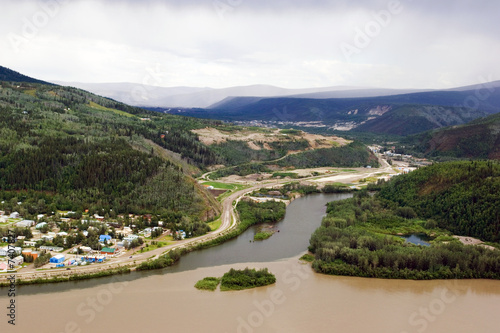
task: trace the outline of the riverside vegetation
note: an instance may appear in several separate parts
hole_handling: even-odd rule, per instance
[[[214,291],[220,283],[221,284],[220,291],[240,290],[249,289],[268,285],[276,283],[276,277],[265,268],[260,270],[250,269],[248,267],[242,270],[236,270],[231,268],[229,272],[225,273],[222,278],[208,277],[201,280],[196,283],[195,287],[202,290],[207,290]]]
[[[199,250],[218,245],[238,236],[245,231],[251,226],[260,223],[272,223],[283,219],[286,211],[286,205],[282,202],[270,201],[259,203],[252,201],[241,200],[238,204],[236,208],[240,218],[240,222],[235,229],[212,240],[195,245],[188,248],[184,248],[177,250],[173,250],[162,256],[156,259],[144,262],[137,267],[137,270],[149,270],[165,268],[174,264],[178,261],[183,254],[195,250]]]
[[[500,251],[478,246],[466,246],[451,236],[454,232],[467,236],[476,236],[491,241],[498,241],[500,221],[500,165],[492,162],[456,162],[440,164],[418,170],[408,175],[400,176],[386,184],[377,195],[371,196],[366,192],[357,192],[354,198],[328,204],[327,215],[320,226],[311,237],[309,250],[316,256],[312,266],[316,271],[327,274],[383,278],[419,279],[483,278],[500,279]],[[413,245],[395,235],[423,233],[434,238],[429,247]]]

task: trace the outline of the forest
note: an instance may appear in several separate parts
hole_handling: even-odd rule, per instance
[[[17,210],[25,217],[62,210],[80,212],[88,209],[91,214],[108,212],[141,214],[146,213],[165,214],[169,212],[182,212],[193,217],[204,217],[211,201],[189,176],[198,169],[220,162],[220,157],[208,147],[201,143],[191,129],[220,124],[216,122],[160,114],[129,106],[73,88],[31,83],[15,84],[0,82],[0,198],[3,202],[2,209],[9,211]]]
[[[254,288],[268,285],[276,283],[276,278],[273,274],[269,272],[267,268],[262,269],[258,270],[254,269],[249,269],[248,267],[242,270],[236,270],[232,268],[226,273],[225,273],[221,279],[221,291],[236,290],[240,290]]]
[[[499,176],[499,165],[488,161],[480,162],[457,162],[440,164],[418,170],[410,174],[398,177],[384,185],[378,194],[372,196],[366,191],[356,192],[353,198],[328,204],[327,215],[311,237],[309,249],[315,256],[313,267],[317,272],[328,274],[382,278],[421,279],[483,278],[500,279],[500,251],[480,246],[465,246],[451,235],[474,236],[487,241],[498,242],[498,224],[500,201],[498,194]],[[431,238],[430,246],[413,245],[398,235],[418,234],[425,234]],[[497,247],[499,243],[488,243]]]
[[[396,178],[384,186],[380,192],[379,197],[403,207],[410,207],[424,218],[432,218],[437,222],[439,227],[450,230],[456,234],[477,237],[486,241],[500,242],[500,163],[493,161],[460,161],[458,162],[439,163]]]
[[[377,167],[379,166],[378,159],[362,144],[358,142],[353,142],[345,146],[330,148],[318,149],[301,153],[290,155],[276,163],[282,167],[288,167],[292,166],[298,169],[303,168],[334,167],[361,167],[368,166]]]

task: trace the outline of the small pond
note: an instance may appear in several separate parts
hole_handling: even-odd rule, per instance
[[[430,241],[432,238],[425,234],[413,234],[409,235],[399,236],[402,237],[407,242],[418,245],[426,246],[430,246],[430,243],[427,241]]]

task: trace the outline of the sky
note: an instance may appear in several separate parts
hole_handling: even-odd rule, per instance
[[[482,0],[355,0],[76,0],[0,0],[0,65],[39,79],[89,83],[128,82],[160,86],[224,87],[266,84],[289,88],[340,86],[395,88],[448,88],[500,80],[500,34],[500,1]]]

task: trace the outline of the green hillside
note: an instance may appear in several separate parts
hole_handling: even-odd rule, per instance
[[[113,212],[113,214],[130,213],[184,214],[198,218],[216,215],[218,209],[213,201],[188,174],[217,162],[219,157],[199,141],[189,130],[217,123],[160,114],[132,107],[73,88],[31,83],[16,83],[0,82],[0,199],[4,201],[3,208],[9,211],[16,209],[24,216],[61,210],[82,211],[88,208],[91,213]]]
[[[355,193],[354,198],[329,203],[326,216],[321,225],[311,236],[309,250],[315,254],[313,268],[318,272],[327,274],[383,278],[414,279],[500,278],[500,251],[489,245],[465,245],[452,235],[476,237],[483,241],[496,242],[490,244],[499,247],[500,235],[500,164],[489,161],[479,162],[452,162],[439,164],[417,170],[407,175],[398,176],[383,186],[381,192],[373,197],[366,191]],[[427,244],[418,245],[402,239],[411,236],[425,237]]]
[[[460,158],[467,158],[500,159],[500,114],[496,114],[488,117],[477,119],[465,125],[446,128],[425,133],[409,137],[403,141],[403,145],[409,148],[408,152],[415,152],[433,158],[445,157]]]
[[[490,161],[455,162],[441,163],[432,166],[420,169],[407,175],[397,177],[386,185],[379,194],[380,198],[396,203],[400,206],[413,208],[419,216],[436,220],[439,226],[460,235],[477,237],[487,241],[500,242],[500,164]]]
[[[405,136],[448,126],[461,125],[480,117],[486,116],[488,113],[461,107],[452,107],[419,105],[403,105],[405,106],[396,107],[392,110],[377,118],[368,121],[355,129],[356,132],[369,132]]]

